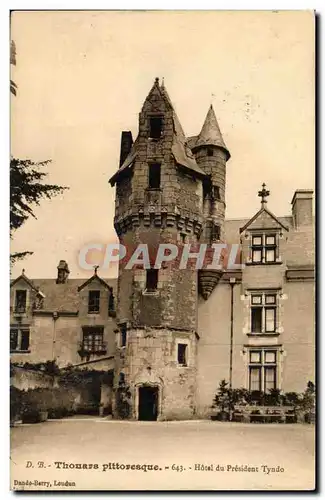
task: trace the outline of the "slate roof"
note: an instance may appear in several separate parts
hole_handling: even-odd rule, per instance
[[[158,80],[156,80],[146,99],[149,99],[152,92],[158,90],[162,99],[167,103],[167,107],[172,111],[173,127],[173,136],[172,153],[175,159],[176,163],[182,166],[200,176],[206,176],[205,172],[199,167],[191,150],[187,143],[187,140],[180,122],[174,109],[172,102],[164,85],[159,86]],[[137,157],[139,143],[138,136],[133,144],[130,152],[120,168],[117,171],[109,180],[110,183],[113,187],[121,173],[132,167],[133,164]]]
[[[78,289],[90,280],[80,279],[68,279],[66,283],[57,284],[55,279],[34,279],[32,280],[28,279],[29,284],[35,289],[37,289],[45,295],[42,310],[62,312],[77,312],[79,307],[80,300],[79,291]],[[102,280],[106,284],[113,289],[113,293],[116,299],[117,291],[117,279],[110,279]],[[11,283],[11,287],[21,278],[25,278],[24,276],[20,276]]]
[[[196,137],[196,141],[194,141],[194,137],[190,138],[191,147],[194,148],[201,146],[217,146],[225,151],[227,155],[227,160],[231,157],[228,149],[226,146],[221,133],[214,110],[212,104],[209,109],[202,128],[200,134]]]

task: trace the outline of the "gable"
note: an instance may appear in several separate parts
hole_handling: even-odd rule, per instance
[[[31,289],[39,293],[39,292],[38,288],[36,288],[32,281],[31,281],[23,274],[21,275],[11,282],[10,286],[11,288],[20,289]]]
[[[88,286],[91,286],[92,289],[104,287],[105,288],[111,291],[112,291],[112,288],[102,279],[96,274],[94,274],[94,275],[79,286],[78,289],[79,292]]]
[[[277,229],[279,230],[284,229],[288,232],[288,228],[271,212],[265,208],[263,208],[258,212],[241,228],[240,227],[240,232],[243,232],[245,230],[260,230]]]

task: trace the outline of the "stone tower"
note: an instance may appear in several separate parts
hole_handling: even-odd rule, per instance
[[[224,167],[229,155],[223,141],[211,107],[199,137],[187,140],[166,90],[157,78],[144,103],[139,116],[139,131],[134,143],[130,132],[122,132],[120,168],[110,180],[112,186],[116,185],[115,228],[121,242],[127,249],[127,258],[146,244],[149,251],[149,269],[144,267],[145,251],[139,253],[137,262],[127,259],[119,263],[117,322],[119,326],[117,334],[117,350],[114,382],[116,395],[115,414],[119,411],[124,392],[128,392],[129,408],[129,418],[144,420],[189,419],[195,415],[196,387],[196,359],[198,343],[197,322],[198,272],[192,265],[180,270],[179,259],[163,262],[159,270],[154,267],[158,245],[173,243],[179,247],[179,256],[187,244],[194,245],[211,237],[213,229],[210,223],[214,221],[223,229],[225,176]],[[221,199],[215,200],[217,186]],[[210,149],[214,152],[213,162],[210,156]],[[208,208],[204,195],[213,209]]]
[[[201,242],[209,244],[224,242],[225,200],[226,174],[226,163],[231,156],[224,142],[212,105],[209,109],[201,131],[198,136],[191,137],[188,142],[200,168],[205,172],[206,176],[203,181],[203,231]],[[222,274],[222,271],[210,270],[206,269],[199,272],[199,290],[203,297],[207,299],[217,284]]]

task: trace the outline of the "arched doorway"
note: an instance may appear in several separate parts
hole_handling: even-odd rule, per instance
[[[156,421],[158,417],[159,409],[159,390],[158,386],[150,385],[142,385],[138,387],[138,420],[145,421]]]

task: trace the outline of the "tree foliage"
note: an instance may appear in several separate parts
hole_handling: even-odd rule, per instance
[[[37,218],[34,212],[34,207],[40,205],[41,200],[45,198],[49,199],[62,193],[67,187],[44,183],[48,173],[43,170],[52,160],[48,160],[39,162],[34,162],[29,159],[23,160],[11,157],[10,164],[10,236],[13,237],[13,232],[22,226],[29,217]],[[16,253],[11,255],[11,261],[12,263],[23,258],[27,255],[33,253],[29,251]]]

